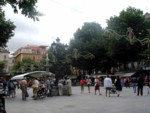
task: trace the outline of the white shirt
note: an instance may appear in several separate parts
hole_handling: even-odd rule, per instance
[[[90,85],[92,81],[90,80],[92,79],[87,79],[86,81],[88,85]]]
[[[70,88],[72,85],[72,83],[70,79],[67,79],[67,84]]]
[[[107,77],[104,79],[104,85],[105,89],[107,87],[112,87],[112,82],[111,78]]]
[[[38,88],[39,86],[39,81],[38,80],[34,80],[33,86],[32,87]]]

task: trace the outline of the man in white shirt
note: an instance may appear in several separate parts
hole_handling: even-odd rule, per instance
[[[106,98],[107,96],[107,92],[109,92],[109,96],[110,98],[110,93],[112,86],[112,82],[111,78],[107,75],[107,76],[104,80],[104,86],[106,89]]]
[[[34,78],[32,87],[33,89],[33,96],[36,101],[37,98],[37,94],[39,86],[39,80],[38,82],[37,78]]]
[[[68,96],[71,96],[72,94],[72,83],[70,78],[68,76],[67,78],[67,82],[66,80],[67,84],[67,88]]]

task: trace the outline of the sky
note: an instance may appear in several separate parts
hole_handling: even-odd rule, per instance
[[[27,44],[36,45],[43,45],[50,46],[56,39],[58,37],[60,38],[60,42],[65,44],[69,44],[70,39],[72,39],[77,29],[82,27],[85,22],[94,22],[99,23],[104,29],[107,25],[106,20],[115,15],[118,16],[120,12],[130,6],[142,10],[144,13],[149,12],[150,14],[150,0],[38,0],[38,3],[36,4],[37,8],[38,11],[42,12],[45,16],[39,17],[40,21],[34,21],[20,14],[14,14],[13,11],[9,5],[5,7],[4,7],[6,19],[10,19],[16,25],[15,34],[9,41],[7,44],[7,48],[11,53],[16,51],[18,48],[26,46]]]

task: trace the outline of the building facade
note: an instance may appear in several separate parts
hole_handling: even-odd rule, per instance
[[[23,59],[23,58],[28,57],[36,61],[38,61],[43,58],[43,55],[44,57],[47,52],[47,50],[48,46],[43,46],[31,45],[27,45],[27,46],[19,48],[14,54],[14,63],[20,61],[24,60]]]
[[[7,49],[3,48],[0,47],[0,60],[2,63],[3,61],[5,65],[3,69],[1,69],[1,72],[8,73],[9,71],[9,53],[10,53]]]

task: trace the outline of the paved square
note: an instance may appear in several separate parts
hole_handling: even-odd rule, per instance
[[[87,87],[85,87],[85,91],[82,95],[80,92],[80,88],[78,85],[77,87],[73,87],[73,95],[71,96],[60,96],[48,97],[44,99],[38,100],[33,100],[31,97],[32,93],[32,89],[29,89],[30,97],[28,97],[27,101],[22,101],[21,98],[21,91],[17,89],[17,96],[14,98],[7,98],[6,101],[6,109],[7,113],[143,113],[150,113],[150,95],[146,95],[146,88],[144,88],[144,95],[142,96],[137,96],[133,93],[132,88],[123,88],[123,92],[122,90],[120,98],[119,96],[118,98],[116,94],[112,94],[111,97],[105,97],[105,91],[103,87],[102,86],[101,91],[103,95],[94,95],[94,87],[90,88],[92,89],[92,93],[88,94]]]

